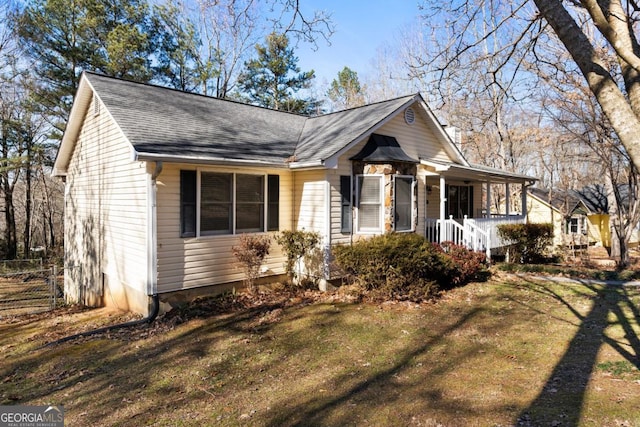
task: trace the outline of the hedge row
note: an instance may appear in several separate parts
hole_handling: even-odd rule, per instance
[[[422,301],[431,299],[441,291],[464,284],[475,277],[483,270],[485,255],[451,243],[441,245],[430,243],[422,236],[411,233],[390,233],[361,240],[353,244],[335,247],[333,251],[336,263],[346,274],[354,279],[373,296],[383,299]]]

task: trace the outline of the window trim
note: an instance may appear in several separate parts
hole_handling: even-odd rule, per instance
[[[220,171],[209,169],[197,168],[195,169],[181,169],[179,189],[180,197],[180,220],[179,229],[181,238],[213,238],[223,236],[235,236],[241,234],[255,234],[271,232],[279,230],[280,218],[280,174],[259,173],[244,171]],[[209,173],[225,175],[231,175],[232,186],[231,189],[231,232],[202,234],[201,229],[202,185],[202,173]],[[250,175],[263,177],[262,182],[262,204],[263,208],[262,223],[262,229],[259,231],[238,231],[237,226],[237,176]],[[185,202],[183,202],[183,175],[187,175],[191,172],[196,174],[195,182],[196,188],[195,217],[195,233],[183,233],[183,228],[185,219],[182,212]],[[277,188],[273,189],[270,187],[270,183],[277,184]],[[269,208],[277,205],[277,210],[274,212]],[[273,190],[273,198],[270,197],[269,189]],[[273,221],[270,225],[269,218]],[[273,213],[277,217],[271,217]]]
[[[377,234],[384,231],[384,188],[385,186],[383,174],[360,174],[356,176],[356,204],[357,208],[356,219],[356,231],[360,234]],[[376,178],[380,181],[379,202],[374,204],[379,205],[379,222],[380,226],[376,228],[370,227],[365,228],[361,227],[360,222],[361,217],[360,214],[361,205],[360,194],[360,180],[365,178]],[[372,205],[374,203],[368,203]]]
[[[416,195],[415,190],[417,181],[415,176],[411,175],[393,175],[393,218],[394,220],[393,225],[394,231],[401,232],[415,232],[416,214],[415,205],[416,207]],[[410,227],[407,229],[398,230],[397,226],[396,216],[397,202],[396,179],[406,180],[410,180],[410,195],[411,197],[409,206],[410,210]]]

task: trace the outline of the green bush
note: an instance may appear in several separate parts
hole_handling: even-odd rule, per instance
[[[411,233],[390,233],[361,240],[349,246],[338,246],[333,249],[334,258],[337,264],[344,272],[357,280],[365,290],[370,291],[372,295],[385,299],[420,301],[431,299],[442,290],[462,284],[476,275],[481,268],[484,255],[478,255],[462,247],[450,244],[446,246],[446,251],[439,245],[430,243],[421,236]]]
[[[529,223],[525,224],[506,224],[498,226],[498,235],[512,244],[509,249],[510,259],[513,261],[527,264],[543,262],[545,258],[544,254],[548,247],[552,244],[553,234],[553,225],[548,223],[542,224]]]
[[[280,232],[276,237],[276,241],[282,248],[287,260],[284,267],[291,283],[296,276],[296,264],[305,257],[310,256],[320,241],[320,237],[319,233],[302,230],[286,230]]]

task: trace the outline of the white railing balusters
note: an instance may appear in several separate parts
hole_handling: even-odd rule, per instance
[[[449,219],[442,220],[436,219],[425,219],[425,236],[429,241],[437,243],[442,243],[442,241],[450,241],[459,245],[463,245],[468,248],[475,251],[485,251],[489,258],[491,249],[504,246],[504,242],[500,238],[497,231],[499,225],[505,224],[524,223],[524,217],[520,216],[504,216],[488,218],[470,218],[464,217],[461,224],[450,215]],[[439,234],[442,227],[444,231],[443,235]]]

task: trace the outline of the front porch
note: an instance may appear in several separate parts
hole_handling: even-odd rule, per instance
[[[480,166],[462,165],[421,160],[419,168],[424,177],[425,183],[424,235],[430,241],[435,243],[450,242],[467,247],[472,250],[485,252],[489,260],[494,251],[507,245],[498,235],[498,226],[505,224],[526,223],[527,187],[535,183],[535,178]]]
[[[486,253],[487,259],[491,258],[492,250],[505,247],[506,243],[498,236],[498,226],[505,224],[517,224],[525,222],[526,217],[522,215],[511,215],[509,216],[487,218],[467,218],[466,216],[461,220],[454,219],[451,215],[448,219],[441,220],[439,219],[425,219],[425,236],[429,241],[434,243],[451,242],[458,245],[464,246],[475,251],[482,251]]]

